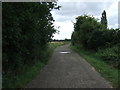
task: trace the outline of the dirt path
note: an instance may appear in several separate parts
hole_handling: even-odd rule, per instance
[[[34,80],[27,84],[26,88],[110,88],[111,86],[108,82],[97,73],[92,66],[83,59],[76,53],[68,48],[69,45],[65,45],[57,48],[55,50],[52,57],[48,63],[40,72]],[[71,52],[69,53],[64,53],[65,52]],[[60,53],[61,51],[62,53]]]

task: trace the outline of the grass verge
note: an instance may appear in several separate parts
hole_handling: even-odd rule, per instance
[[[102,59],[97,56],[99,55],[97,55],[93,52],[88,51],[82,48],[82,47],[78,49],[78,48],[74,46],[70,46],[70,50],[71,49],[76,52],[88,62],[96,69],[96,71],[100,73],[102,77],[103,77],[110,82],[113,87],[119,87],[118,81],[119,77],[118,79],[118,73],[120,73],[120,71],[114,68],[111,68],[110,65],[109,65],[102,60]]]
[[[47,51],[43,54],[44,56],[43,60],[39,61],[38,60],[35,64],[31,65],[26,65],[23,67],[22,68],[22,69],[19,75],[13,77],[11,72],[9,75],[6,76],[10,78],[8,79],[7,80],[6,87],[4,88],[13,88],[13,90],[16,88],[24,88],[26,84],[36,77],[36,76],[42,68],[46,65],[52,54],[55,48],[59,46],[67,44],[67,42],[57,42],[55,43],[49,43]]]

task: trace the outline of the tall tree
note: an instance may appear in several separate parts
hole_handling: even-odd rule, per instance
[[[14,2],[8,3],[10,2],[6,2],[2,3],[2,36],[2,54],[2,61],[3,71],[2,69],[3,75],[3,87],[8,87],[10,86],[9,83],[15,83],[16,80],[17,79],[12,77],[19,75],[24,68],[24,66],[33,64],[37,61],[39,61],[43,62],[42,59],[45,60],[44,58],[46,54],[45,53],[47,49],[48,43],[56,31],[53,24],[54,22],[54,20],[52,16],[51,10],[55,8],[55,9],[57,8],[57,4],[52,2],[32,2],[34,3],[29,2],[25,3],[26,2]],[[10,81],[10,77],[12,79],[11,82],[8,82],[9,79]]]
[[[102,27],[103,25],[103,29],[107,29],[107,22],[106,11],[104,10],[102,14],[101,21]]]

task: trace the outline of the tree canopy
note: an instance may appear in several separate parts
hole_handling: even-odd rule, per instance
[[[2,4],[2,32],[2,38],[3,44],[2,42],[3,50],[3,80],[4,78],[3,83],[4,86],[7,81],[7,79],[5,79],[5,75],[8,73],[12,72],[12,74],[17,75],[23,66],[28,65],[34,64],[36,61],[40,61],[45,56],[43,52],[45,52],[47,48],[47,44],[51,39],[56,31],[56,29],[54,29],[54,25],[53,24],[54,20],[52,16],[51,11],[52,9],[57,8],[57,4],[52,2],[32,2],[34,3],[29,2],[25,3],[27,2],[5,2],[3,3]]]

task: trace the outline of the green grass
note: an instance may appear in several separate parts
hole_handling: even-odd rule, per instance
[[[74,50],[76,52],[88,62],[96,69],[96,71],[100,73],[102,77],[103,77],[110,82],[113,87],[120,87],[118,83],[118,70],[114,68],[111,68],[110,65],[109,65],[102,60],[99,56],[94,53],[96,52],[88,51],[86,50],[82,48],[82,47],[78,49],[78,48],[74,46],[70,46],[70,49]],[[120,74],[120,71],[119,72]]]
[[[10,78],[6,80],[8,81],[7,82],[5,88],[14,88],[12,89],[16,88],[20,88],[25,87],[26,84],[36,77],[36,76],[40,71],[47,63],[51,56],[55,48],[62,45],[67,44],[66,42],[59,42],[61,43],[58,42],[56,43],[49,43],[49,46],[47,50],[44,55],[45,55],[43,59],[43,61],[37,61],[35,64],[31,65],[24,65],[26,66],[22,67],[21,72],[20,74],[16,76],[12,75],[12,73],[11,73],[8,75],[6,75],[7,78]],[[4,77],[5,79],[5,75]]]

